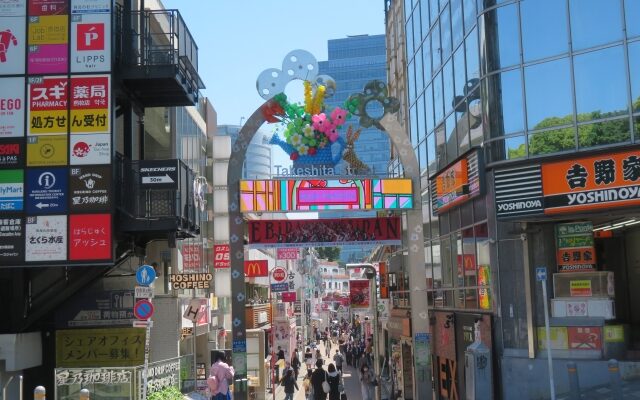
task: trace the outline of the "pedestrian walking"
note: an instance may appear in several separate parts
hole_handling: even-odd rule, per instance
[[[307,370],[310,371],[312,370],[313,364],[313,353],[312,353],[310,348],[307,347],[304,356],[304,358]]]
[[[288,369],[286,372],[282,382],[282,384],[284,387],[285,396],[284,400],[293,400],[293,398],[295,391],[299,390],[297,383],[295,378],[293,369]]]
[[[361,388],[362,400],[375,400],[375,386],[377,385],[377,381],[373,372],[372,372],[367,364],[363,364],[360,368],[360,382]]]
[[[305,393],[305,399],[308,400],[313,400],[311,397],[312,392],[311,387],[311,382],[312,372],[313,372],[311,368],[307,368],[307,373],[304,379],[303,380],[303,386]]]
[[[298,357],[298,352],[294,350],[293,355],[290,364],[293,369],[294,373],[294,376],[296,380],[298,379],[300,367],[301,367],[301,363]]]
[[[317,349],[315,355],[316,362],[315,360],[316,366],[318,363],[318,361],[320,361],[322,366],[323,363],[324,365],[324,361],[321,353],[319,349]]]
[[[311,379],[311,383],[313,394],[313,400],[327,400],[327,394],[323,388],[323,383],[328,380],[328,376],[326,371],[322,367],[323,365],[322,360],[316,360],[316,368],[312,374]],[[368,400],[373,400],[372,398]]]
[[[214,362],[210,369],[210,374],[207,383],[212,396],[211,400],[226,400],[230,399],[229,386],[229,382],[232,380],[235,373],[234,369],[225,362],[225,356],[223,352],[217,351],[214,355]]]
[[[336,369],[333,363],[329,363],[327,371],[327,381],[329,384],[330,390],[328,396],[330,400],[340,400],[341,386],[341,375]]]

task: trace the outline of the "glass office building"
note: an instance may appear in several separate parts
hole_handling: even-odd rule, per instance
[[[473,333],[478,321],[482,340],[493,351],[493,398],[508,399],[549,393],[546,364],[542,290],[535,273],[536,267],[545,266],[549,278],[552,348],[556,357],[578,362],[578,372],[590,370],[587,386],[607,383],[606,359],[640,360],[640,312],[633,307],[640,299],[634,290],[640,233],[640,210],[638,206],[640,103],[640,2],[627,0],[403,0],[406,39],[409,133],[422,170],[426,267],[434,342],[432,349],[436,392],[440,398],[465,397],[464,349],[475,339]],[[567,381],[558,378],[556,392],[568,392]],[[565,361],[556,364],[556,375],[565,373]],[[392,161],[391,172],[399,175],[402,167]],[[579,281],[589,289],[576,290]]]

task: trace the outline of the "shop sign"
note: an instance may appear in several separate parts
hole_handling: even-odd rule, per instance
[[[17,16],[26,16],[26,10],[27,0],[4,0],[0,5],[0,15],[16,17]]]
[[[199,273],[197,274],[170,274],[169,278],[172,289],[206,289],[210,288],[210,283],[214,276],[210,273]]]
[[[183,271],[198,271],[201,267],[201,258],[202,246],[197,244],[186,244],[182,246],[181,255],[182,253],[182,265]]]
[[[541,170],[539,165],[530,165],[532,166],[518,167],[494,171],[494,185],[496,208],[496,214],[499,219],[541,214],[544,210],[542,190],[542,183]]]
[[[56,369],[55,374],[55,380],[56,386],[63,386],[78,385],[83,386],[99,384],[113,385],[120,384],[130,384],[132,381],[132,371],[123,369],[90,368],[92,369]]]
[[[567,327],[550,327],[550,334],[551,350],[566,350],[569,348],[568,343],[568,334]],[[538,327],[537,329],[538,349],[541,350],[546,349],[546,331],[544,326],[542,327]]]
[[[71,16],[71,45],[70,49],[71,53],[70,57],[72,73],[83,72],[102,72],[111,70],[111,14],[107,13],[94,14],[78,13]]]
[[[296,294],[298,294],[294,291],[289,291],[291,292],[282,292],[281,294],[281,298],[282,302],[286,302],[291,303],[296,301]]]
[[[289,287],[287,282],[283,282],[279,283],[271,283],[271,291],[274,292],[285,292],[289,290]]]
[[[268,266],[268,260],[244,260],[244,272],[246,277],[265,277],[269,275]]]
[[[26,218],[25,241],[25,261],[29,262],[34,261],[59,261],[67,259],[67,215],[59,215],[43,216],[29,216]]]
[[[278,248],[277,251],[277,259],[280,260],[297,260],[299,257],[299,249],[297,248]]]
[[[478,274],[477,283],[479,287],[478,292],[479,305],[481,309],[486,310],[490,310],[492,305],[491,299],[490,286],[490,265],[480,265],[478,268]]]
[[[24,204],[23,205],[24,183],[24,170],[0,170],[0,212],[11,211],[19,211],[23,210]]]
[[[26,35],[26,26],[24,17],[7,16],[4,12],[6,4],[0,3],[0,10],[0,40],[4,46],[0,53],[0,75],[19,74],[24,74],[25,70],[25,48],[27,40]]]
[[[48,77],[30,77],[28,80],[28,92],[29,106],[27,120],[28,125],[27,132],[30,135],[61,134],[67,134],[68,124],[67,112],[69,88],[69,81],[67,77],[63,76],[50,76]]]
[[[249,221],[249,240],[250,246],[265,247],[308,247],[324,245],[340,245],[347,241],[362,244],[399,244],[401,240],[401,222],[398,216],[392,217],[362,218],[303,220],[255,220]]]
[[[176,160],[142,160],[139,162],[140,174],[140,186],[145,189],[177,189],[178,181],[178,165]]]
[[[592,293],[591,280],[588,279],[584,280],[570,280],[570,297],[591,297]]]
[[[0,168],[11,168],[22,167],[24,164],[25,152],[25,148],[23,140],[0,140]]]
[[[387,266],[387,262],[378,262],[378,269],[379,283],[380,299],[389,299],[389,286]]]
[[[71,0],[71,14],[86,14],[107,13],[111,13],[111,1],[107,0]]]
[[[547,163],[542,165],[543,188],[545,203],[545,214],[551,214],[584,211],[640,204],[640,150],[587,157],[571,160]]]
[[[3,215],[0,219],[0,265],[14,265],[22,260],[24,255],[24,235],[23,218],[18,215]]]
[[[31,136],[27,137],[27,166],[59,166],[67,164],[67,135],[45,136]]]
[[[15,77],[13,78],[0,78],[0,86],[2,90],[0,93],[0,138],[11,137],[24,137],[25,89],[25,79],[21,77]],[[0,69],[3,63],[0,62]],[[0,23],[3,21],[0,18]],[[2,32],[0,33],[1,38]]]
[[[567,327],[569,349],[574,350],[602,350],[602,329],[599,327]]]
[[[69,303],[56,312],[56,326],[61,328],[130,326],[134,317],[133,312],[134,299],[135,295],[133,290],[103,290],[101,284],[95,284],[84,289],[80,295],[76,296],[74,302]]]
[[[230,249],[228,244],[224,244],[222,245],[214,245],[213,254],[214,252],[214,268],[217,269],[230,268]]]
[[[69,184],[70,194],[70,207],[72,211],[110,211],[111,207],[111,193],[110,189],[111,181],[111,168],[107,166],[93,166],[91,167],[78,167],[70,168],[70,180]]]
[[[34,16],[53,15],[66,14],[68,10],[68,0],[29,0],[29,15]]]
[[[180,377],[181,369],[179,360],[172,360],[170,361],[159,362],[149,366],[147,372],[147,395],[157,392],[169,387],[175,387],[179,388],[181,381]],[[142,375],[142,369],[138,369],[137,373],[140,386],[138,393],[142,393],[142,385],[145,383]]]
[[[28,70],[29,74],[41,74],[64,73],[68,73],[68,21],[69,17],[66,15],[45,15],[43,16],[30,16],[28,27],[29,36],[28,43]]]
[[[562,272],[590,271],[595,270],[596,261],[593,234],[593,226],[591,222],[577,222],[575,223],[557,224],[555,228],[556,234],[557,258],[558,270]]]
[[[437,215],[476,196],[480,195],[483,188],[483,183],[481,178],[482,170],[481,156],[478,150],[474,150],[469,153],[433,177],[431,182],[432,210],[433,214]]]
[[[587,316],[588,312],[588,303],[585,301],[566,301],[566,315],[572,317],[578,317]]]
[[[624,343],[624,325],[604,325],[604,341],[607,343]]]
[[[41,169],[38,168],[34,169],[27,169],[26,190],[26,211],[30,214],[55,213],[62,213],[67,212],[68,173],[66,168],[57,168]]]
[[[70,133],[110,133],[110,80],[109,75],[98,75],[96,76],[76,76],[71,78],[71,84],[70,95],[71,99],[70,110]]]
[[[370,305],[370,280],[350,280],[349,283],[350,299],[350,303],[352,308],[368,308]]]
[[[135,366],[144,364],[144,356],[145,330],[130,328],[104,328],[100,329],[88,329],[60,330],[56,331],[56,366],[61,367],[69,367],[74,368],[93,367]]]
[[[110,164],[111,160],[111,134],[75,134],[70,136],[70,161],[71,165],[106,164]]]
[[[402,318],[390,317],[387,323],[387,329],[390,335],[397,338],[403,336],[411,337],[411,328],[410,319],[406,318]]]
[[[69,243],[69,260],[108,260],[112,259],[111,234],[111,214],[84,214],[80,215],[69,215],[70,230]]]

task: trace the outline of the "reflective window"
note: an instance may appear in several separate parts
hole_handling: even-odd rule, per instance
[[[624,57],[622,45],[610,48],[575,56],[574,61],[577,112],[579,121],[608,117],[628,112],[627,106],[628,102],[627,94],[626,75],[624,65]]]
[[[512,70],[497,75],[493,75],[488,78],[488,95],[490,119],[490,131],[492,136],[499,136],[522,131],[524,126],[524,122],[521,79],[520,70]]]
[[[454,88],[453,67],[453,63],[450,59],[445,65],[442,70],[443,81],[444,95],[444,104],[445,114],[447,114],[453,109],[454,97]]]
[[[453,44],[453,48],[457,47],[461,42],[464,36],[463,23],[462,4],[462,0],[451,0],[450,5],[451,9],[452,31]]]
[[[475,26],[476,22],[476,5],[475,0],[463,0],[464,23],[465,31],[467,33]]]
[[[404,0],[404,5],[405,21],[408,20],[410,14],[412,9],[412,1],[410,0]]]
[[[629,120],[626,118],[583,125],[578,126],[578,139],[580,148],[587,148],[597,146],[620,143],[629,142],[630,138]]]
[[[412,143],[418,143],[418,141],[426,135],[425,128],[424,104],[424,96],[421,95],[418,99],[416,107],[416,112],[418,113],[417,130],[415,135],[412,135]]]
[[[418,7],[414,10],[413,17],[413,41],[414,51],[417,51],[418,47],[419,47],[421,42],[422,42],[422,38],[420,25],[421,21],[420,18],[419,7]]]
[[[431,38],[431,46],[432,54],[433,72],[437,71],[440,67],[442,62],[442,49],[440,43],[440,25],[436,24],[434,27],[430,36]]]
[[[429,23],[429,12],[427,4],[427,2],[423,1],[421,3],[421,22],[422,38],[426,37],[429,31],[430,24]]]
[[[429,134],[434,128],[434,120],[433,99],[433,95],[431,85],[429,85],[425,91],[425,108],[426,130]]]
[[[640,141],[640,117],[634,117],[634,128],[635,140],[636,142]]]
[[[458,154],[462,154],[467,151],[470,147],[469,133],[468,126],[468,114],[465,112],[455,112],[456,120],[456,134],[458,142]]]
[[[530,66],[525,68],[525,86],[528,127],[531,130],[567,124],[573,122],[573,112],[571,90],[571,83],[568,58]]]
[[[464,89],[466,82],[465,68],[464,55],[464,47],[461,46],[454,54],[453,60],[455,93],[456,102],[460,101],[464,95]]]
[[[430,24],[433,25],[436,21],[437,18],[439,14],[438,0],[431,0],[429,10],[430,8]]]
[[[484,17],[487,30],[496,30],[492,34],[498,38],[497,49],[491,48],[487,49],[489,59],[488,63],[490,70],[495,70],[517,64],[520,60],[518,18],[516,4],[511,4],[485,13]],[[486,45],[492,48],[493,44],[488,43]]]
[[[410,133],[409,137],[412,138],[417,136],[418,126],[418,117],[416,109],[416,105],[413,105],[410,109]]]
[[[442,71],[436,75],[433,82],[434,102],[434,110],[435,122],[438,123],[443,119],[444,115],[443,95],[442,78]]]
[[[442,56],[443,60],[447,59],[451,53],[452,48],[451,39],[452,41],[451,32],[451,28],[449,11],[448,7],[445,8],[440,17],[441,42],[442,44]]]
[[[429,176],[433,175],[437,170],[436,148],[435,135],[436,134],[432,133],[427,136],[427,150],[428,166]]]
[[[413,58],[414,49],[413,42],[414,44],[413,37],[413,20],[411,16],[407,22],[406,27],[407,28],[405,28],[407,40],[406,39],[407,55],[407,59],[410,59],[409,60]]]
[[[419,165],[420,171],[422,171],[426,169],[428,164],[427,161],[427,150],[426,140],[423,140],[419,145],[418,151],[420,155],[419,161]]]
[[[636,0],[625,0],[625,8],[626,26],[627,36],[631,37],[640,35],[640,2]]]
[[[456,121],[455,114],[451,114],[446,120],[446,140],[447,164],[453,161],[458,155],[457,151],[458,149],[456,130]]]
[[[418,96],[422,92],[424,88],[423,69],[423,65],[422,48],[419,48],[414,59],[416,75],[416,89]]]
[[[575,141],[575,127],[569,127],[560,129],[552,130],[539,133],[533,135],[529,134],[529,154],[532,156],[554,153],[563,151],[574,150],[576,146]]]
[[[525,141],[525,137],[523,134],[522,136],[510,137],[505,139],[504,142],[505,151],[506,155],[506,159],[510,160],[524,157],[526,154]]]
[[[620,0],[570,0],[570,13],[572,40],[574,51],[611,42],[622,39],[622,14],[620,6]]]
[[[468,100],[469,107],[468,111],[471,146],[480,146],[484,140],[482,118],[482,107],[480,97],[480,91],[479,86],[469,95]]]
[[[630,70],[631,86],[632,102],[634,111],[640,110],[640,42],[634,42],[628,44],[629,66]]]
[[[437,167],[442,168],[447,165],[446,158],[446,153],[445,148],[446,144],[445,129],[445,125],[446,124],[442,123],[437,126],[435,130],[436,150],[437,161],[438,163]]]
[[[467,79],[470,80],[475,78],[479,78],[479,68],[478,45],[477,32],[475,28],[467,37],[465,41],[465,47],[467,70]]]
[[[429,82],[432,76],[431,71],[432,71],[431,66],[431,51],[430,40],[426,39],[423,43],[422,49],[423,61],[424,76],[425,82]]]
[[[520,4],[520,8],[522,23],[522,35],[524,62],[548,57],[568,52],[568,47],[566,5],[565,1],[551,0],[523,0]]]
[[[414,63],[412,60],[408,65],[407,77],[408,85],[408,94],[409,104],[411,104],[415,101],[416,95],[416,90],[415,83],[416,85]]]

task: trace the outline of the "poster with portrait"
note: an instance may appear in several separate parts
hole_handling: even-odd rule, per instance
[[[351,307],[354,308],[369,308],[370,304],[370,280],[349,280],[350,299]]]

